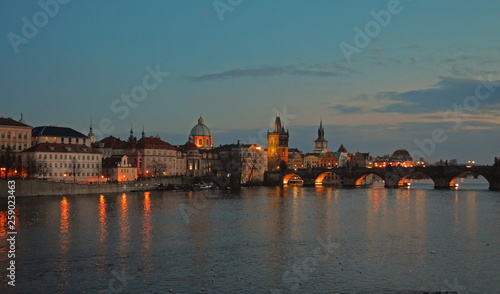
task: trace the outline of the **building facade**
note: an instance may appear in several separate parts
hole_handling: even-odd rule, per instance
[[[23,174],[23,166],[21,154],[21,151],[31,147],[31,137],[32,127],[25,123],[21,114],[21,119],[17,121],[11,118],[6,118],[0,117],[0,178],[22,176]]]
[[[240,182],[243,184],[251,184],[264,182],[264,173],[267,169],[268,164],[267,161],[267,151],[259,145],[253,144],[240,144],[239,140],[237,144],[229,144],[220,146],[216,149],[220,156],[220,171],[227,173],[241,172],[241,177]]]
[[[81,183],[94,182],[98,182],[102,169],[102,153],[86,145],[80,144],[46,143],[40,143],[21,152],[25,165],[25,169],[28,177],[31,177],[53,181],[77,182]]]
[[[102,168],[102,175],[107,181],[116,182],[120,182],[133,181],[137,179],[137,167],[132,165],[129,161],[127,155],[117,155],[110,157],[103,159]]]

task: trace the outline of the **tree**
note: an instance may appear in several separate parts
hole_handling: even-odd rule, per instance
[[[45,160],[41,159],[37,161],[36,162],[36,173],[44,179],[45,179],[47,175],[51,172],[52,169]]]
[[[4,168],[5,173],[5,177],[8,177],[8,175],[10,171],[14,166],[15,162],[15,156],[13,153],[11,146],[9,145],[2,153],[2,154],[0,158],[0,167]]]
[[[28,155],[23,165],[23,168],[28,178],[31,178],[35,176],[38,172],[37,167],[38,169],[38,163],[34,155]]]
[[[69,166],[70,169],[69,174],[73,176],[75,184],[76,182],[76,174],[81,172],[80,162],[79,164],[78,161],[76,158],[76,156],[74,156]]]
[[[257,181],[262,175],[261,166],[263,162],[258,153],[254,151],[247,151],[242,159],[242,180],[247,184],[251,184]]]
[[[152,173],[155,177],[162,176],[163,174],[166,170],[166,166],[163,162],[159,161],[156,159],[155,158],[152,162]]]
[[[102,172],[103,172],[101,163],[97,163],[94,167],[94,169],[93,169],[95,172],[97,176],[97,183],[101,182],[100,181],[101,176]]]

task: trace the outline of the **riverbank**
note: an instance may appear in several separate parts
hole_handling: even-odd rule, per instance
[[[29,197],[46,196],[69,195],[75,194],[120,193],[134,191],[143,191],[155,189],[160,184],[167,186],[168,184],[181,185],[185,183],[186,179],[182,177],[166,177],[164,178],[159,178],[128,182],[116,183],[90,184],[56,182],[44,181],[33,179],[13,179],[16,183],[15,187],[16,187],[15,193],[16,197]],[[0,198],[7,198],[8,194],[8,187],[7,180],[0,180]]]

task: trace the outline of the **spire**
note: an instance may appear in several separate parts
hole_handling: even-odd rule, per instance
[[[324,139],[324,129],[322,123],[322,118],[320,121],[320,125],[318,129],[318,139]]]
[[[92,118],[91,116],[90,121],[89,133],[88,135],[89,137],[94,136],[93,129]]]
[[[145,134],[144,125],[143,123],[142,136],[142,138],[145,138]]]
[[[133,141],[135,139],[133,135],[133,125],[131,121],[131,127],[130,132],[129,141]]]
[[[276,133],[280,133],[284,132],[284,128],[281,124],[281,120],[279,116],[277,116],[275,121],[274,128],[273,132]]]

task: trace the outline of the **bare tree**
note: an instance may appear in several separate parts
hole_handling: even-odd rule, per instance
[[[79,173],[81,172],[81,168],[80,164],[76,158],[76,156],[74,156],[69,166],[70,169],[69,174],[73,176],[74,181],[76,184],[76,179],[77,173]]]
[[[35,176],[38,172],[37,167],[38,169],[38,164],[36,159],[34,155],[28,155],[23,165],[24,170],[28,178],[31,178]]]
[[[155,160],[152,161],[152,173],[155,177],[162,176],[163,174],[166,170],[166,165],[162,162],[155,159]]]
[[[260,162],[259,155],[255,152],[247,151],[249,152],[246,152],[242,159],[242,175],[243,181],[247,184],[251,184],[255,182],[261,175],[259,171],[259,166]]]
[[[36,162],[36,170],[38,175],[42,177],[42,179],[45,179],[48,174],[52,171],[52,169],[45,160],[41,159],[37,161]]]

